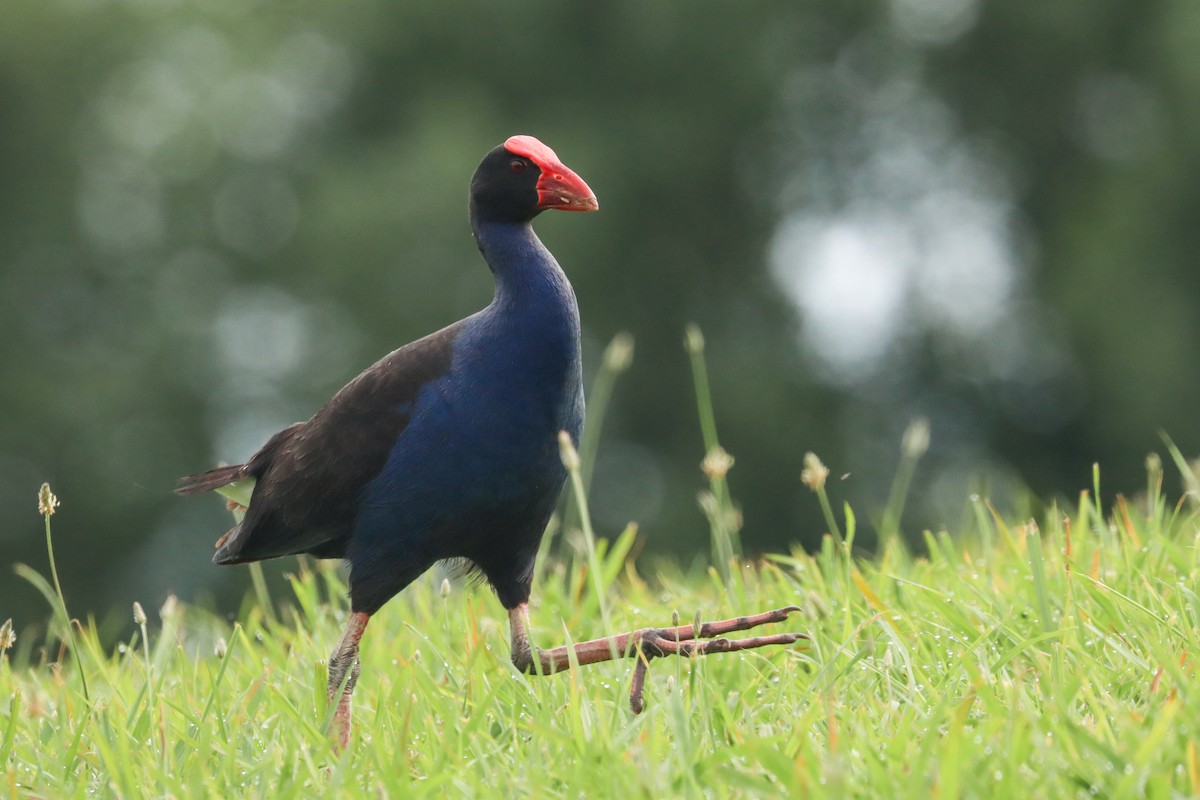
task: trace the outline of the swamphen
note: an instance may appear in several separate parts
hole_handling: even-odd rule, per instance
[[[485,155],[470,184],[470,220],[476,242],[496,281],[494,301],[482,311],[392,352],[346,385],[314,417],[278,432],[245,464],[223,467],[183,478],[177,493],[192,494],[254,479],[253,491],[243,519],[218,541],[214,562],[223,566],[300,553],[349,561],[351,613],[345,633],[329,659],[329,701],[340,691],[334,718],[339,746],[349,741],[352,693],[359,673],[358,644],[371,615],[438,560],[465,559],[487,578],[510,615],[512,663],[526,673],[547,674],[570,667],[568,647],[534,651],[527,636],[527,608],[537,547],[566,479],[558,437],[577,441],[583,422],[579,315],[573,290],[560,266],[532,230],[531,222],[542,210],[591,211],[599,209],[593,191],[545,145],[531,136],[514,136]],[[580,665],[638,654],[630,703],[639,711],[647,659],[671,653],[693,655],[796,641],[798,633],[738,640],[694,640],[785,619],[790,608],[750,617],[665,630],[651,629],[573,646]]]

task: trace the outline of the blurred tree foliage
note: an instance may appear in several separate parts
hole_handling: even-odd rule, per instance
[[[708,537],[695,498],[703,455],[681,333],[690,320],[705,330],[722,444],[738,458],[730,482],[744,509],[748,550],[814,542],[823,531],[816,505],[797,480],[804,451],[816,450],[843,480],[830,488],[876,515],[899,456],[900,432],[914,415],[931,419],[932,443],[904,529],[956,523],[969,490],[1012,500],[1026,484],[1044,496],[1089,486],[1092,461],[1102,462],[1108,490],[1137,491],[1144,456],[1163,427],[1194,453],[1200,235],[1200,6],[1188,1],[1026,4],[907,0],[874,3],[466,3],[8,0],[0,45],[0,559],[42,563],[34,490],[48,479],[64,502],[56,526],[63,578],[76,608],[110,608],[175,592],[240,596],[240,571],[210,568],[211,542],[228,524],[220,505],[170,497],[176,476],[248,455],[274,428],[309,415],[341,384],[382,353],[485,305],[492,287],[466,227],[466,182],[485,150],[517,131],[542,137],[597,190],[603,212],[585,219],[542,217],[538,228],[574,280],[584,319],[589,370],[612,334],[629,329],[638,340],[635,363],[618,388],[597,464],[595,509],[604,530],[638,518],[651,549],[701,551]],[[31,589],[0,579],[0,616],[45,617]],[[839,272],[838,264],[881,266],[876,273]]]

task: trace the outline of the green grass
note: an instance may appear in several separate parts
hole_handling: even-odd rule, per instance
[[[1037,522],[1003,519],[977,500],[974,529],[925,535],[926,556],[916,557],[892,537],[871,559],[848,558],[846,545],[828,538],[817,554],[794,553],[731,571],[732,587],[722,587],[717,572],[686,574],[671,566],[627,562],[632,533],[610,550],[601,539],[593,564],[603,572],[613,632],[692,619],[696,611],[711,619],[793,603],[805,609],[789,626],[814,637],[807,646],[652,663],[644,714],[631,716],[626,697],[633,662],[599,665],[544,679],[519,675],[509,666],[505,614],[487,590],[423,579],[374,618],[364,640],[354,743],[340,756],[328,745],[324,659],[338,637],[346,611],[338,572],[300,562],[276,623],[250,600],[234,625],[200,609],[173,604],[115,653],[104,653],[90,625],[75,631],[90,701],[75,663],[57,642],[21,641],[0,662],[0,796],[25,797],[634,797],[713,796],[916,797],[1179,797],[1200,794],[1200,681],[1195,668],[1200,648],[1200,519],[1192,506],[1160,496],[1161,471],[1137,505],[1121,501],[1103,518],[1092,493]],[[534,635],[542,646],[604,635],[587,559],[550,564],[535,584]]]
[[[702,572],[634,560],[636,525],[611,541],[594,538],[583,498],[597,427],[579,454],[563,443],[577,501],[578,536],[546,538],[534,591],[531,634],[544,647],[642,628],[724,618],[792,604],[804,609],[789,622],[755,632],[802,630],[813,638],[796,646],[651,663],[644,714],[635,717],[627,706],[632,660],[546,677],[520,675],[510,666],[506,614],[489,590],[426,577],[374,616],[362,644],[363,672],[355,694],[356,734],[342,754],[330,747],[325,660],[348,615],[340,572],[296,559],[289,597],[271,599],[260,572],[236,622],[170,600],[149,625],[140,606],[131,610],[135,634],[114,652],[103,648],[94,623],[73,623],[54,573],[50,518],[56,502],[47,485],[40,495],[53,581],[24,566],[17,571],[42,593],[51,609],[49,634],[21,633],[14,649],[0,624],[0,797],[75,798],[385,797],[594,798],[735,797],[1200,797],[1200,681],[1194,667],[1200,648],[1200,481],[1176,448],[1166,446],[1189,492],[1178,500],[1164,496],[1162,462],[1152,456],[1144,498],[1101,509],[1098,482],[1069,509],[1051,508],[1042,520],[1005,519],[984,500],[970,499],[973,524],[961,531],[926,533],[919,557],[898,536],[904,502],[929,436],[921,420],[906,432],[897,478],[879,520],[881,551],[868,559],[852,555],[858,522],[848,504],[837,519],[820,459],[808,453],[802,480],[813,492],[830,532],[818,553],[777,555],[751,565],[737,558],[740,515],[724,477],[734,461],[720,446],[708,394],[699,332],[688,332],[710,491],[700,496],[711,530],[714,567]],[[626,355],[605,359],[601,378],[611,382],[625,366],[633,343],[622,342]]]

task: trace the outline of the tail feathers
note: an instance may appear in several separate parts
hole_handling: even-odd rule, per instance
[[[221,467],[181,478],[178,486],[173,492],[182,495],[192,495],[219,488],[243,479],[247,476],[247,465],[241,464]]]

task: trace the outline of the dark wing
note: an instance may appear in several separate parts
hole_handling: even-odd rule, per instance
[[[217,564],[234,564],[305,552],[321,557],[340,557],[353,530],[361,490],[380,473],[392,448],[408,424],[421,387],[449,372],[454,342],[464,322],[459,322],[392,352],[346,385],[327,405],[305,423],[298,423],[277,434],[243,466],[222,468],[187,478],[177,492],[192,493],[247,477],[257,478],[246,517],[221,543],[213,559]]]

